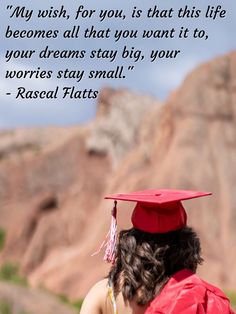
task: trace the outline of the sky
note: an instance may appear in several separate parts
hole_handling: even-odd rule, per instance
[[[61,1],[43,0],[39,2],[28,0],[18,1],[14,0],[8,1],[3,0],[0,14],[1,22],[0,47],[0,129],[23,127],[33,127],[53,125],[64,126],[86,123],[95,117],[97,100],[59,99],[52,100],[38,99],[15,99],[16,88],[23,85],[28,90],[54,90],[58,85],[60,89],[66,86],[74,86],[80,90],[87,88],[98,90],[105,86],[116,88],[127,88],[140,93],[150,95],[160,100],[165,100],[171,92],[179,86],[189,72],[200,64],[236,49],[235,31],[236,27],[236,4],[235,0],[213,1],[200,0],[188,2],[181,0],[177,1],[171,0],[163,1],[144,0],[116,0],[112,1],[104,0],[96,1],[88,0],[74,1],[76,0]],[[5,35],[8,24],[12,30],[33,29],[59,30],[59,32],[80,25],[81,31],[94,25],[97,30],[110,28],[112,34],[116,30],[132,29],[141,32],[145,30],[170,29],[175,26],[176,31],[182,27],[205,29],[209,37],[208,40],[188,38],[187,40],[177,38],[163,39],[122,39],[116,42],[111,38],[99,39],[86,39],[81,37],[72,39],[64,39],[60,37],[48,40],[30,39],[6,39]],[[6,70],[35,70],[39,67],[46,71],[52,70],[55,74],[58,69],[81,70],[91,70],[112,69],[122,65],[126,68],[132,66],[133,70],[126,71],[126,79],[110,79],[98,80],[85,78],[79,82],[74,79],[56,79],[54,75],[49,79],[30,79],[26,80],[16,79],[5,79]],[[39,59],[35,57],[26,59],[12,58],[8,63],[5,58],[7,50],[33,50],[40,51],[48,45],[50,49],[62,50],[69,49],[89,51],[93,49],[118,50],[118,56],[114,62],[104,58],[96,59]],[[217,7],[218,5],[227,10],[226,17],[222,19],[191,18],[146,18],[144,12],[142,17],[138,19],[128,18],[129,13],[135,6],[145,12],[150,8],[167,9],[173,8],[175,12],[179,8],[188,5],[191,10],[195,7],[205,12],[208,5]],[[30,10],[34,9],[34,14],[40,9],[47,9],[51,7],[57,9],[64,5],[71,19],[37,19],[33,17],[27,21],[23,18],[9,18],[13,10],[6,9],[9,4],[14,7],[21,6]],[[148,60],[149,52],[153,50],[182,50],[177,59],[156,59],[153,63]],[[99,21],[96,14],[101,10],[122,10],[127,16],[125,20],[110,18],[103,21]],[[134,58],[121,59],[120,55],[125,45],[128,49],[142,50],[145,57],[143,61],[135,62]],[[85,10],[96,10],[95,17],[90,19],[79,17],[76,21],[73,17],[80,5],[83,5]],[[5,95],[10,91],[12,95]]]

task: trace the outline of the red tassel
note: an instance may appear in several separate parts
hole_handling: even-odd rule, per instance
[[[106,246],[105,254],[104,257],[104,261],[110,262],[113,264],[114,264],[115,258],[115,252],[117,236],[117,200],[116,202],[115,200],[113,209],[112,211],[111,224],[109,232],[109,238],[105,246]]]
[[[106,247],[104,258],[103,257],[104,261],[114,264],[115,260],[115,252],[117,236],[117,201],[114,201],[114,205],[113,209],[111,213],[112,214],[111,221],[110,229],[106,237],[107,241],[105,239],[103,242],[100,247],[98,251],[92,254],[92,256],[93,256],[99,253],[104,248],[102,247]]]

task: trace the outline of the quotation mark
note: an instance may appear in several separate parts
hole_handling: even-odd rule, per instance
[[[11,10],[13,6],[12,5],[8,5],[7,8],[9,10]]]
[[[128,70],[133,70],[134,68],[134,66],[130,66],[129,65]]]

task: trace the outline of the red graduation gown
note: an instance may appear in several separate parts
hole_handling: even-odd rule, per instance
[[[204,281],[192,272],[186,269],[184,269],[173,275],[164,287],[159,295],[152,301],[144,314],[235,314],[230,307],[228,299],[222,291],[216,287]]]

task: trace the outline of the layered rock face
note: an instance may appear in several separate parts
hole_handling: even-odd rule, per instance
[[[104,89],[100,96],[99,101],[96,121],[92,125],[91,130],[91,134],[88,139],[86,146],[89,152],[104,155],[109,155],[112,160],[113,166],[117,166],[119,163],[127,154],[131,149],[137,146],[140,136],[140,130],[142,126],[143,116],[151,111],[158,106],[159,103],[150,97],[128,92],[124,90],[118,90]]]
[[[1,256],[2,263],[9,260],[19,261],[22,272],[27,275],[31,285],[36,286],[41,284],[58,293],[65,293],[72,298],[82,297],[94,281],[104,276],[109,267],[103,264],[101,255],[91,256],[103,240],[109,228],[111,202],[102,200],[105,193],[126,192],[150,188],[170,188],[212,191],[214,196],[208,198],[184,202],[189,218],[189,224],[197,230],[201,238],[205,262],[199,271],[203,278],[223,287],[234,288],[236,275],[235,259],[236,231],[236,170],[234,166],[236,161],[236,53],[231,53],[199,67],[189,75],[178,90],[162,106],[155,100],[123,90],[117,91],[106,89],[102,92],[99,100],[97,118],[88,126],[63,130],[59,129],[54,130],[55,136],[43,141],[43,131],[39,130],[32,144],[21,150],[9,144],[2,149],[2,160],[0,164],[1,200],[1,213],[6,219],[1,225],[8,230],[7,242]],[[119,204],[118,220],[121,228],[130,226],[128,215],[131,209],[129,204]],[[38,149],[32,148],[36,142]],[[15,131],[15,135],[23,131]],[[28,130],[25,134],[33,133]]]
[[[99,96],[97,118],[86,127],[33,129],[8,131],[0,133],[1,142],[0,147],[1,156],[0,169],[0,201],[1,227],[7,230],[6,244],[0,256],[1,263],[10,262],[20,263],[22,273],[27,276],[33,285],[42,285],[59,293],[68,294],[75,298],[80,297],[94,278],[92,274],[87,283],[84,268],[87,263],[81,264],[80,259],[83,254],[89,259],[92,267],[101,257],[91,259],[87,249],[82,251],[83,243],[87,246],[84,236],[88,228],[94,236],[93,216],[99,228],[96,211],[108,185],[112,174],[117,164],[138,142],[139,127],[145,113],[152,107],[159,107],[160,103],[149,97],[138,95],[126,90],[120,90],[104,89]],[[95,271],[96,277],[100,276],[99,271]],[[86,282],[81,282],[80,277],[84,277]]]

